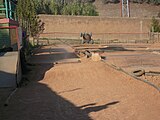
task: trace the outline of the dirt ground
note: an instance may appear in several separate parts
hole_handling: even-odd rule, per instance
[[[158,91],[154,88],[125,74],[110,67],[106,63],[101,61],[97,62],[92,61],[89,59],[82,59],[80,63],[56,64],[55,66],[53,63],[59,60],[77,58],[73,51],[70,47],[66,46],[46,46],[36,51],[34,56],[30,59],[30,63],[36,64],[35,66],[31,66],[32,71],[29,72],[27,76],[29,81],[27,86],[24,86],[19,89],[11,99],[9,105],[5,107],[3,105],[0,110],[0,120],[160,120],[159,112],[160,114],[160,95]],[[113,59],[111,60],[114,54],[109,53],[105,53],[108,57],[106,60],[111,63]],[[123,54],[129,54],[124,52],[123,50]]]
[[[111,46],[107,48],[107,50],[111,50],[113,51],[108,51],[103,54],[105,57],[106,55],[106,62],[112,65],[118,66],[119,67],[130,74],[132,74],[133,71],[136,70],[144,69],[146,73],[151,71],[158,72],[160,71],[160,44],[138,44],[140,45],[133,44],[127,45],[129,44],[125,44],[121,45],[111,45]],[[155,75],[153,74],[146,74],[146,75],[141,77],[141,78],[151,82],[152,83],[159,87],[160,87],[160,74]]]

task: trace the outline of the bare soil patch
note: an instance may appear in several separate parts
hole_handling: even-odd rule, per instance
[[[160,111],[160,97],[158,91],[152,87],[142,82],[136,80],[129,76],[106,65],[106,63],[100,61],[98,62],[94,62],[89,59],[82,59],[82,63],[70,64],[61,64],[53,66],[53,62],[51,58],[48,62],[49,56],[50,56],[48,51],[43,52],[46,56],[41,56],[41,62],[34,67],[33,71],[29,73],[28,78],[31,82],[26,86],[19,89],[16,94],[12,98],[8,107],[3,107],[0,116],[1,120],[67,120],[121,120],[125,119],[130,120],[156,120],[160,119],[159,113]],[[34,57],[39,57],[43,48],[36,53]],[[67,54],[69,50],[72,53],[68,47],[62,46]],[[35,59],[38,62],[38,58],[34,58],[33,63]],[[62,47],[60,45],[57,49]],[[60,53],[59,52],[57,55],[58,57]],[[61,52],[65,52],[59,49]],[[54,58],[56,58],[55,54]],[[66,58],[70,58],[69,56]]]
[[[121,48],[121,50],[115,50],[110,52],[106,52],[102,55],[106,56],[106,62],[115,66],[117,66],[121,68],[127,72],[131,74],[133,71],[143,69],[147,72],[153,71],[158,72],[160,71],[160,57],[159,50],[160,52],[159,44],[153,44],[149,45],[145,44],[134,45],[136,44],[131,45],[127,45],[123,44],[125,45],[111,45],[114,46],[116,48]],[[149,74],[151,75],[147,75],[146,73],[146,75],[141,77],[141,78],[149,81],[159,87],[160,87],[160,76],[159,74],[155,75]],[[112,50],[114,49],[112,48],[111,48]]]

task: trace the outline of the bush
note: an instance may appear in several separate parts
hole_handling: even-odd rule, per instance
[[[98,16],[98,12],[94,9],[96,9],[95,6],[89,3],[87,3],[86,5],[85,3],[82,13],[82,15],[89,16]]]
[[[77,15],[92,16],[97,16],[98,14],[98,12],[94,9],[96,9],[95,6],[90,3],[79,3],[75,2],[73,3],[67,4],[63,7],[62,11],[62,15]]]
[[[91,3],[89,2],[93,2],[96,0],[66,0],[65,2],[63,1],[52,0],[48,1],[38,1],[38,0],[35,2],[39,5],[36,5],[36,8],[37,14],[45,14],[62,15],[80,15],[93,16],[97,16],[98,14],[97,10],[96,12],[96,7]]]
[[[157,19],[156,20],[154,16],[152,19],[151,27],[150,31],[153,32],[160,32],[160,23]]]

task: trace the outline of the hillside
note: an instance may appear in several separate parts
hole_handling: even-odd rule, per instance
[[[131,3],[130,6],[131,11],[130,9],[131,18],[132,17],[145,17],[149,18],[153,16],[158,16],[158,13],[160,13],[160,5],[158,6],[144,3],[142,4]],[[102,0],[95,0],[95,2],[94,3],[100,16],[115,17],[120,17],[120,6],[119,2],[118,4],[111,4],[113,3],[108,4],[104,4],[100,1]]]

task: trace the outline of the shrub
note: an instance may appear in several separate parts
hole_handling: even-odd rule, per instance
[[[49,0],[33,0],[35,1],[36,9],[37,14],[45,14],[62,15],[76,15],[97,16],[98,14],[97,10],[96,12],[96,7],[91,3],[95,1],[96,0],[65,0],[67,1],[61,0],[62,1],[53,0],[47,1]]]
[[[151,32],[160,32],[160,22],[156,19],[155,18],[155,17],[152,18],[151,29],[150,28]]]
[[[82,13],[82,15],[89,16],[98,16],[98,12],[94,9],[96,9],[95,6],[89,3],[87,3],[86,5],[85,3]]]

